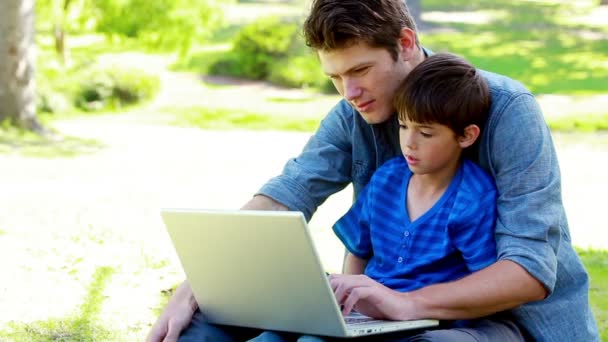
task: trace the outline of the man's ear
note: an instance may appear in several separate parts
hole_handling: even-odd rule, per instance
[[[476,125],[472,124],[464,128],[464,134],[458,137],[457,139],[459,144],[462,149],[466,148],[474,144],[475,140],[476,141],[480,134],[480,128]]]
[[[399,49],[401,57],[404,61],[408,61],[413,58],[416,54],[418,50],[416,43],[416,34],[411,28],[404,27],[401,32],[398,43],[399,45]]]

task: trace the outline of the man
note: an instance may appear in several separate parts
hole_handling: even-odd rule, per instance
[[[331,285],[341,293],[359,297],[351,300],[371,308],[381,316],[406,319],[433,318],[445,320],[478,318],[511,309],[516,321],[533,339],[541,341],[598,341],[599,337],[588,301],[588,277],[572,245],[561,197],[560,172],[550,134],[535,98],[519,83],[500,75],[483,73],[490,88],[492,105],[476,153],[477,162],[494,177],[498,189],[496,239],[498,261],[486,268],[456,281],[429,286],[399,295],[389,294],[358,276],[333,277]],[[369,181],[374,171],[386,161],[399,154],[398,123],[392,103],[397,87],[409,72],[430,53],[420,47],[413,22],[402,0],[315,0],[304,27],[307,43],[317,52],[324,70],[344,98],[330,112],[297,158],[288,161],[281,175],[270,180],[243,209],[299,210],[309,219],[326,198],[352,182],[356,196]],[[150,341],[174,341],[197,315],[185,334],[194,337],[200,313],[186,281],[179,288],[150,333]],[[431,340],[446,341],[462,338],[461,331],[453,329],[437,333]],[[346,257],[345,273],[356,267]],[[474,342],[480,337],[469,335]],[[208,325],[201,329],[214,329]]]

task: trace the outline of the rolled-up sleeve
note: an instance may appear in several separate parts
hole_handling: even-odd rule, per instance
[[[505,103],[499,115],[494,117],[490,123],[489,148],[490,167],[498,188],[496,235],[498,258],[504,260],[510,260],[522,266],[551,292],[555,286],[557,266],[557,252],[560,242],[560,226],[565,224],[562,209],[560,171],[550,132],[543,118],[540,107],[531,94],[523,93],[513,97]]]
[[[352,156],[352,145],[351,141],[352,127],[352,110],[349,110],[347,102],[340,101],[321,122],[317,132],[310,138],[300,155],[289,160],[280,175],[269,180],[257,193],[269,197],[286,206],[291,210],[301,211],[309,221],[317,208],[331,195],[341,190],[351,182]]]

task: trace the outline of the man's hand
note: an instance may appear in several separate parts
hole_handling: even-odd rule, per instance
[[[364,275],[355,275],[333,274],[329,278],[330,283],[339,304],[343,305],[342,313],[346,316],[354,309],[363,314],[374,318],[392,320],[401,320],[412,319],[409,313],[414,312],[413,303],[407,299],[407,294],[395,291],[379,283]]]
[[[175,342],[179,339],[180,334],[190,323],[193,315],[197,308],[197,305],[190,287],[187,281],[176,289],[175,293],[152,328],[146,340],[148,342]]]

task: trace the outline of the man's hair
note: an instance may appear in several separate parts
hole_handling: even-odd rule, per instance
[[[397,90],[393,103],[400,120],[408,119],[420,123],[436,123],[448,126],[459,136],[464,136],[464,130],[468,125],[475,124],[481,129],[485,123],[491,102],[489,88],[484,78],[478,70],[463,58],[447,53],[440,53],[428,57],[409,73]]]
[[[416,25],[408,10],[404,0],[313,0],[310,13],[305,22],[303,28],[306,44],[316,50],[327,51],[345,48],[361,42],[367,43],[370,47],[387,49],[396,62],[399,53],[398,42],[403,28],[409,28],[416,32]],[[416,45],[419,46],[418,38],[416,34]]]

